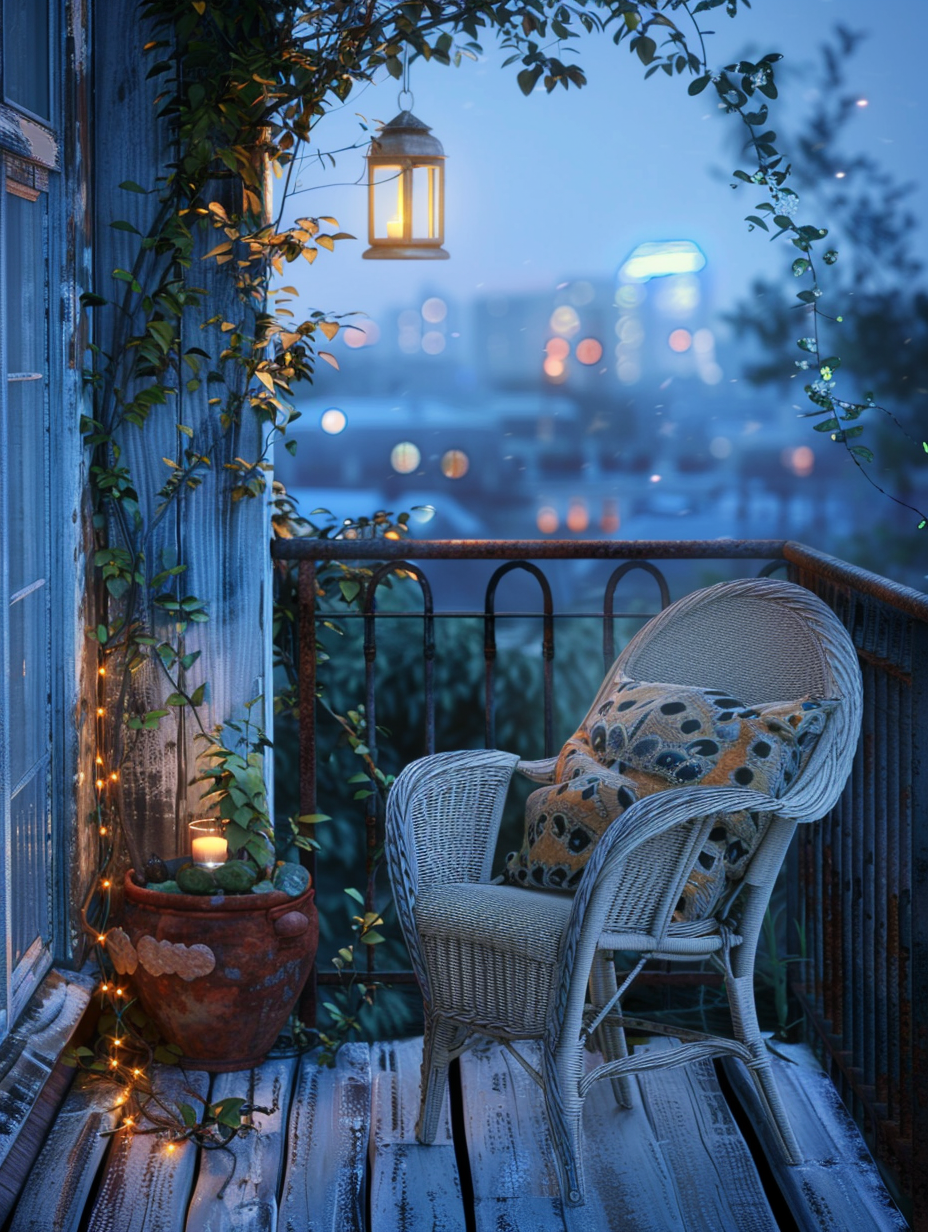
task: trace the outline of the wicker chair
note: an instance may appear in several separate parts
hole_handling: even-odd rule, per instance
[[[580,1132],[583,1098],[593,1082],[609,1077],[619,1105],[627,1104],[630,1073],[712,1056],[732,1055],[747,1065],[787,1162],[799,1162],[797,1144],[777,1090],[756,1016],[753,992],[755,950],[773,884],[797,823],[816,821],[833,807],[850,772],[861,721],[861,680],[853,644],[835,615],[807,590],[789,583],[759,578],[700,590],[669,607],[635,635],[606,678],[605,692],[619,671],[633,678],[725,690],[752,706],[807,695],[840,699],[804,769],[779,799],[746,788],[690,786],[640,798],[613,823],[594,850],[575,894],[553,893],[493,883],[490,870],[509,781],[516,767],[538,782],[552,782],[554,761],[526,763],[501,751],[447,753],[428,757],[409,765],[393,785],[387,808],[387,856],[398,912],[424,999],[425,1025],[419,1141],[434,1141],[450,1063],[476,1034],[494,1037],[511,1051],[541,1086],[559,1159],[563,1197],[572,1206],[583,1202]],[[641,1023],[621,1016],[621,997],[645,960],[708,959],[724,970],[734,1039],[674,1030],[681,1043],[667,1050],[627,1053],[622,1027]],[[744,809],[770,819],[744,875],[709,919],[673,922],[674,907],[713,823],[711,815]],[[631,952],[639,960],[619,987],[612,955]],[[540,1068],[530,1065],[513,1042],[540,1040]],[[582,1051],[588,1042],[599,1044],[605,1063],[586,1073]]]

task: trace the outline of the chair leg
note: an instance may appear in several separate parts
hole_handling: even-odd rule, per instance
[[[581,1145],[582,1113],[582,1101],[578,1095],[579,1074],[582,1069],[582,1049],[578,1047],[578,1057],[570,1068],[578,1071],[565,1081],[564,1074],[558,1071],[564,1068],[562,1057],[560,1066],[552,1053],[543,1047],[542,1066],[543,1088],[547,1115],[559,1169],[562,1198],[566,1206],[578,1206],[584,1203]],[[573,1092],[572,1098],[564,1099],[565,1087]]]
[[[425,1023],[421,1077],[421,1098],[419,1115],[416,1128],[416,1138],[423,1144],[432,1144],[437,1134],[443,1101],[447,1087],[448,1067],[452,1058],[451,1054],[462,1042],[467,1033],[465,1029],[438,1016],[426,1014]]]
[[[730,976],[725,980],[735,1037],[750,1048],[756,1060],[749,1070],[785,1162],[792,1165],[802,1162],[802,1156],[774,1077],[766,1046],[760,1032],[754,999],[753,972],[735,978]]]
[[[590,979],[592,1004],[601,1006],[607,1003],[616,992],[617,985],[614,961],[599,951],[594,958]],[[616,1024],[605,1022],[597,1029],[597,1042],[606,1061],[618,1060],[629,1055],[624,1030]],[[620,1108],[632,1107],[630,1079],[626,1074],[610,1079],[614,1099]],[[621,1008],[620,1001],[614,1008],[619,1012]]]

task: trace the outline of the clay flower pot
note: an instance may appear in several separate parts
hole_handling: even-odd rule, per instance
[[[281,892],[213,897],[164,893],[135,885],[129,872],[125,880],[124,926],[107,933],[107,948],[118,971],[132,976],[141,1004],[168,1041],[182,1048],[184,1064],[211,1071],[247,1069],[258,1065],[272,1047],[295,1004],[314,962],[318,940],[318,919],[311,887],[295,899]]]

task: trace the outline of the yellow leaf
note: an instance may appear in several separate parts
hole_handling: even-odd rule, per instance
[[[284,332],[280,333],[280,340],[283,346],[287,348],[292,346],[301,339],[300,333]]]
[[[202,259],[207,259],[218,254],[228,252],[232,247],[232,242],[225,242],[216,246],[204,255]]]
[[[339,331],[340,327],[338,323],[326,321],[320,321],[318,327],[329,341],[333,340]]]
[[[284,286],[279,288],[277,294],[286,293],[298,296],[299,293],[295,287],[289,286]]]
[[[234,330],[237,328],[235,324],[227,322],[223,322],[221,325],[221,332],[229,332]]]
[[[320,216],[319,221],[338,228],[339,225],[336,218],[329,216]]]
[[[314,248],[303,248],[302,253],[303,257],[311,264],[315,261],[318,249]]]
[[[274,382],[270,375],[265,371],[259,370],[255,372],[255,376],[269,392],[274,393]]]
[[[335,356],[330,353],[323,351],[319,351],[318,356],[325,361],[338,370],[340,366]]]
[[[206,6],[205,0],[192,0],[192,5],[199,15],[201,15],[205,12]]]
[[[215,201],[209,203],[208,208],[209,212],[217,214],[224,219],[229,219],[225,209],[220,202]]]
[[[331,236],[323,234],[317,236],[316,242],[320,245],[331,251],[334,250],[334,242]]]

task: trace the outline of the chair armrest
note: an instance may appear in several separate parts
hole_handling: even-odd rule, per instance
[[[397,885],[405,882],[414,899],[420,889],[444,882],[487,882],[507,791],[518,757],[505,752],[472,750],[428,756],[407,766],[392,785],[386,808],[386,853],[395,892]]]
[[[559,1031],[566,1015],[582,1014],[582,991],[587,981],[597,943],[605,926],[627,858],[636,848],[681,824],[720,813],[744,811],[768,813],[792,821],[810,820],[801,804],[745,788],[696,785],[653,794],[638,800],[613,821],[599,841],[586,865],[575,895],[565,937],[558,994],[552,1013],[552,1029]]]
[[[518,761],[517,768],[519,773],[533,781],[545,784],[552,784],[555,780],[555,773],[558,761],[556,757],[535,761]]]

